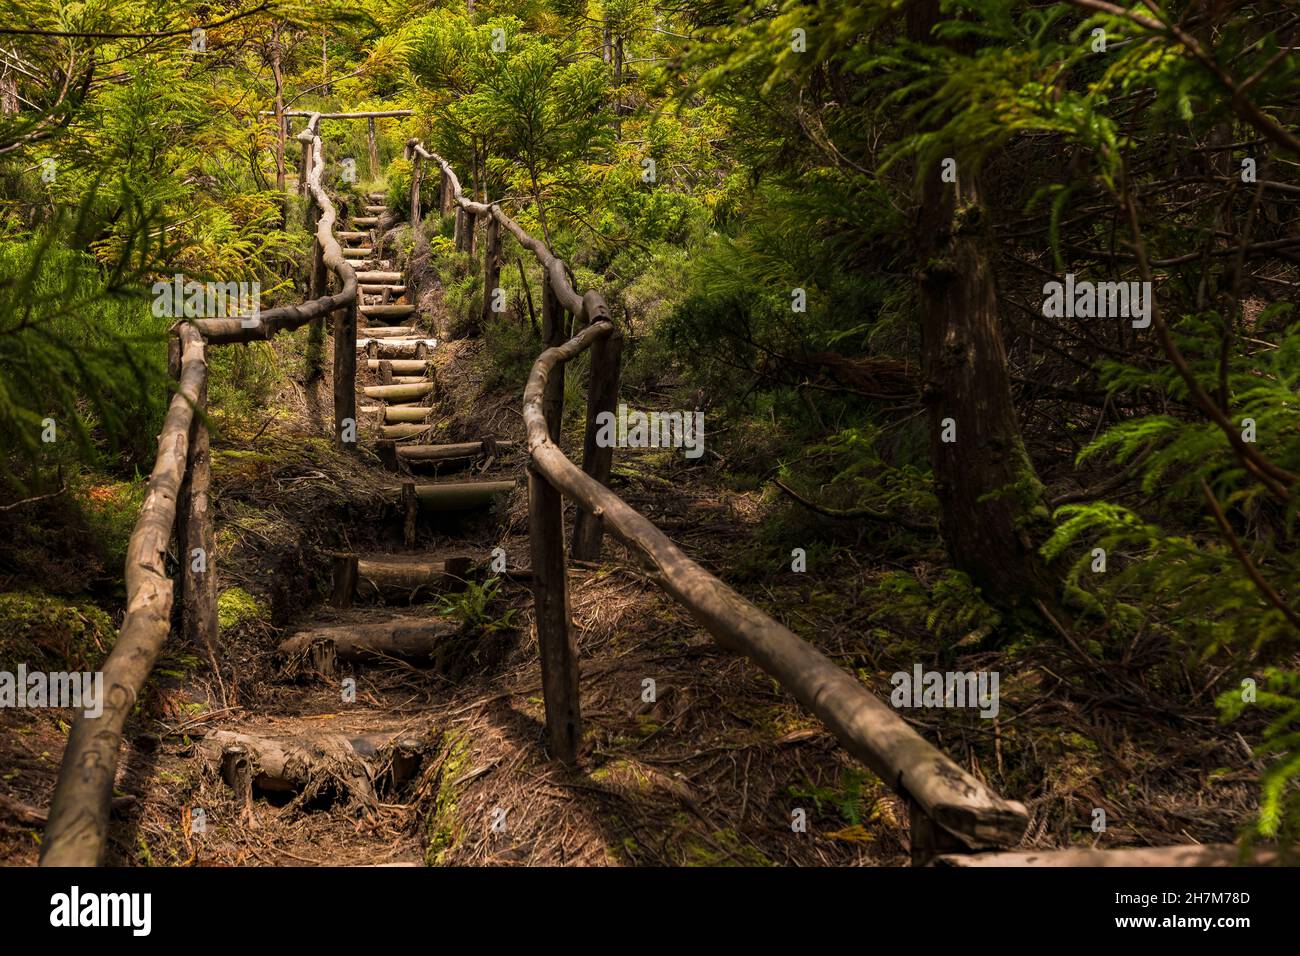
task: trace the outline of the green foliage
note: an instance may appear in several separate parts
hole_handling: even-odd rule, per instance
[[[464,630],[485,635],[513,628],[517,611],[512,607],[500,613],[497,607],[499,600],[500,581],[496,578],[491,578],[481,585],[476,582],[467,582],[464,589],[447,595],[438,607],[438,613],[461,620]]]
[[[1276,668],[1266,668],[1263,673],[1263,687],[1256,690],[1256,701],[1248,702],[1240,689],[1228,691],[1219,697],[1218,702],[1224,720],[1235,719],[1255,708],[1274,714],[1263,733],[1263,743],[1255,750],[1260,756],[1273,755],[1277,758],[1261,775],[1261,801],[1251,835],[1277,841],[1284,848],[1293,848],[1300,837],[1300,789],[1295,784],[1300,775],[1300,673]]]
[[[989,605],[979,590],[963,572],[947,570],[928,589],[909,572],[887,572],[866,591],[863,597],[881,608],[868,618],[873,621],[883,621],[932,633],[949,645],[973,633],[985,634],[997,628],[1002,622],[1001,615]]]
[[[142,465],[152,457],[146,435],[155,433],[165,392],[165,332],[170,320],[153,318],[143,297],[129,288],[123,275],[103,276],[90,256],[58,245],[60,231],[0,244],[0,297],[0,435],[0,445],[32,462],[71,461],[76,456],[91,459],[125,445],[131,458]],[[15,488],[23,485],[11,469],[13,459],[0,455],[0,475]]]

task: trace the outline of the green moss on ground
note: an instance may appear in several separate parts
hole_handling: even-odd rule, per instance
[[[221,631],[229,630],[251,621],[269,621],[271,612],[269,605],[255,597],[247,591],[238,587],[232,587],[221,592],[218,599],[218,623]]]
[[[455,783],[471,768],[472,758],[468,738],[464,736],[457,736],[446,743],[446,752],[439,774],[438,789],[426,823],[428,839],[425,855],[426,863],[431,866],[443,864],[455,847],[458,839],[456,814],[459,791]]]
[[[116,628],[108,614],[94,605],[76,603],[34,591],[0,593],[0,669],[13,672],[19,662],[29,668],[90,670],[101,661],[114,640]]]

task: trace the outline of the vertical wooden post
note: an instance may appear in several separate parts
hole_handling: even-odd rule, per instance
[[[379,173],[379,158],[377,144],[376,117],[368,117],[368,122],[367,126],[369,155],[370,175],[370,179],[375,179]]]
[[[210,507],[211,459],[209,430],[203,418],[207,404],[207,375],[199,387],[189,443],[185,500],[185,550],[181,556],[183,615],[183,632],[185,639],[193,645],[206,648],[215,661],[218,644],[218,626],[215,558],[215,534]]]
[[[355,299],[344,308],[333,312],[334,327],[333,390],[336,434],[336,446],[342,450],[353,451],[357,450],[357,433],[355,391],[356,361],[357,303]]]
[[[299,171],[298,193],[303,196],[308,196],[310,193],[308,185],[308,171],[314,165],[314,148],[312,139],[304,139]]]
[[[465,214],[466,220],[466,226],[464,238],[465,242],[464,251],[472,257],[475,254],[477,246],[476,239],[476,230],[477,214],[472,211],[466,210]]]
[[[173,585],[173,595],[183,591],[185,556],[188,552],[187,541],[187,528],[188,466],[177,493],[177,503],[172,530],[178,562],[178,579]],[[168,338],[167,349],[168,390],[163,407],[168,408],[179,390],[179,381],[182,369],[183,348],[180,337],[173,326]],[[184,600],[173,600],[171,624],[183,633],[185,627],[184,616]]]
[[[325,318],[321,317],[310,321],[306,354],[306,378],[309,383],[316,382],[320,377],[323,371],[325,332]],[[329,275],[323,257],[323,247],[317,238],[313,238],[312,267],[310,285],[310,296],[314,299],[322,297],[328,293]],[[320,220],[320,211],[313,201],[312,206],[315,211],[313,219],[313,236],[315,236],[315,224]]]
[[[450,180],[446,171],[441,171],[440,176],[440,213],[444,218],[451,213],[454,203],[454,195],[451,187]]]
[[[562,344],[565,339],[565,321],[566,313],[555,292],[550,269],[543,268],[543,313],[542,332],[543,344],[548,348]],[[543,408],[551,440],[558,443],[563,412],[564,384],[564,370],[562,365],[548,378],[543,397]],[[563,265],[558,260],[553,263],[555,269],[562,273]]]
[[[619,389],[622,340],[622,333],[617,327],[610,334],[596,341],[591,348],[591,376],[589,385],[586,430],[584,441],[583,469],[589,476],[607,486],[612,468],[613,447],[600,447],[596,441],[598,430],[598,417],[603,413],[615,414]],[[576,513],[570,553],[575,560],[599,561],[603,531],[603,520],[599,514],[593,514],[579,508]],[[608,318],[607,309],[604,314],[589,316],[592,321]]]
[[[421,157],[412,149],[412,176],[410,200],[410,222],[413,230],[419,226],[421,216],[420,203],[420,193],[422,170]]]
[[[331,603],[335,608],[346,608],[351,607],[357,583],[359,557],[355,554],[336,554],[333,559],[333,585]]]
[[[485,328],[493,312],[492,308],[496,290],[500,283],[500,256],[499,225],[495,216],[489,213],[485,226],[483,285],[483,299],[480,326]]]
[[[455,217],[453,238],[454,242],[454,246],[457,251],[463,251],[464,247],[465,211],[458,203],[455,208]]]
[[[562,496],[531,463],[527,467],[529,496],[529,530],[536,630],[538,637],[547,728],[552,756],[566,764],[575,764],[581,736],[577,647],[571,628],[563,536]]]

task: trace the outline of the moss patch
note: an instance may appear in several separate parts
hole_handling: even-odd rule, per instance
[[[0,592],[0,669],[13,672],[19,662],[30,668],[89,670],[101,661],[114,640],[115,627],[109,615],[94,605],[74,603],[38,592]]]
[[[237,587],[232,587],[221,592],[218,599],[218,622],[221,631],[229,630],[251,621],[268,621],[270,617],[270,608],[264,602],[260,601],[244,589]]]
[[[460,735],[450,740],[440,768],[437,793],[427,820],[428,843],[425,855],[428,865],[441,865],[455,846],[458,838],[456,819],[456,812],[459,793],[456,783],[472,765],[472,758],[468,738]]]

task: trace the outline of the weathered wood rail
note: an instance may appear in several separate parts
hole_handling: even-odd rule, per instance
[[[484,302],[489,301],[500,271],[499,229],[504,228],[535,255],[543,270],[543,339],[547,347],[534,363],[524,393],[523,411],[528,447],[529,528],[535,613],[549,743],[554,758],[575,763],[581,740],[578,652],[570,616],[562,510],[565,497],[577,505],[571,550],[574,559],[595,560],[606,529],[655,569],[659,583],[722,647],[745,654],[818,717],[849,751],[908,801],[913,862],[927,863],[938,853],[962,853],[1015,846],[1028,826],[1025,806],[1002,798],[919,735],[892,708],[809,643],[766,614],[693,561],[661,531],[607,488],[614,449],[597,445],[597,416],[616,408],[623,340],[599,291],[580,295],[569,283],[563,262],[495,205],[465,198],[456,174],[447,162],[413,139],[407,147],[415,166],[412,185],[412,223],[418,216],[422,161],[436,162],[441,172],[439,210],[456,212],[456,247],[470,253],[476,219],[485,219]],[[592,353],[582,467],[571,461],[559,447],[564,365],[589,348]],[[566,340],[565,313],[572,315],[581,331]]]
[[[312,297],[301,304],[265,311],[256,316],[183,320],[173,327],[168,360],[178,384],[165,417],[147,496],[129,542],[125,571],[127,608],[117,641],[102,667],[106,699],[99,717],[78,716],[72,724],[48,818],[40,861],[43,866],[94,866],[100,862],[107,836],[111,798],[123,728],[168,636],[176,587],[166,571],[166,556],[175,529],[181,563],[180,587],[184,633],[198,645],[214,648],[217,636],[216,574],[213,561],[214,531],[208,504],[210,477],[209,438],[205,415],[208,378],[207,347],[259,341],[333,315],[335,440],[341,448],[356,449],[355,388],[358,287],[356,275],[334,234],[338,214],[323,185],[324,160],[319,132],[320,114],[311,114],[302,133],[304,182],[314,223]],[[331,275],[338,291],[326,289]]]

